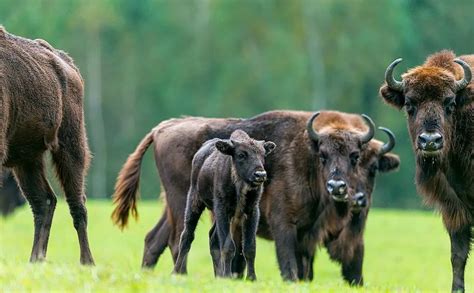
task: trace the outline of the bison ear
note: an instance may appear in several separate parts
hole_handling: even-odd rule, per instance
[[[385,154],[379,158],[378,167],[379,172],[385,173],[388,172],[396,170],[399,166],[400,165],[400,161],[399,156],[391,153],[386,153],[388,154]]]
[[[469,105],[473,100],[474,102],[474,85],[470,84],[470,85],[466,87],[466,88],[458,92],[456,96],[456,104],[461,107],[465,105]]]
[[[383,84],[379,91],[379,92],[385,102],[391,105],[400,110],[404,105],[405,103],[405,98],[402,92],[396,91],[391,89],[386,85],[388,84]]]
[[[217,150],[226,155],[233,155],[234,151],[234,146],[232,142],[228,140],[218,140],[215,144]]]
[[[276,144],[270,141],[268,141],[264,143],[265,153],[265,155],[268,155],[276,148]]]

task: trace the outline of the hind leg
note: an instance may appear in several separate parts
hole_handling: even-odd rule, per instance
[[[57,201],[56,197],[49,184],[45,176],[44,163],[42,157],[41,157],[36,160],[14,168],[14,172],[21,190],[27,199],[31,207],[34,217],[34,223],[35,229],[33,246],[30,261],[35,262],[44,260],[46,256],[47,248],[52,220]]]
[[[159,258],[168,245],[168,240],[170,236],[171,231],[170,226],[167,220],[166,211],[159,221],[151,231],[147,235],[145,239],[145,245],[143,258],[142,263],[142,268],[153,268],[157,263]]]
[[[189,181],[184,181],[179,184],[168,181],[166,178],[163,178],[163,185],[166,189],[165,193],[166,195],[166,201],[167,207],[166,211],[168,227],[169,231],[168,244],[174,262],[175,264],[178,257],[180,238],[183,230],[188,191],[189,187]],[[183,264],[185,271],[186,265],[186,259]]]
[[[89,157],[89,153],[85,139],[85,134],[74,137],[74,134],[69,133],[67,134],[60,133],[60,140],[59,147],[52,152],[54,162],[56,166],[58,176],[65,192],[65,197],[70,209],[70,213],[73,219],[74,226],[77,232],[80,246],[80,260],[81,264],[90,265],[94,264],[93,258],[89,246],[87,230],[87,210],[85,205],[86,197],[84,191],[84,179]]]
[[[197,191],[191,187],[188,196],[188,201],[185,214],[184,227],[180,240],[178,257],[175,264],[174,272],[180,274],[186,274],[186,266],[183,266],[186,262],[188,254],[195,236],[195,230],[198,223],[200,217],[205,207],[204,203],[199,200]]]

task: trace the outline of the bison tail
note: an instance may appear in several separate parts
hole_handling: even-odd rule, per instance
[[[132,154],[131,153],[121,170],[117,178],[113,198],[113,202],[116,206],[111,216],[114,223],[121,229],[127,226],[130,212],[135,219],[138,217],[137,207],[136,206],[138,198],[138,192],[140,177],[140,170],[143,157],[147,149],[153,142],[153,131],[145,136]]]

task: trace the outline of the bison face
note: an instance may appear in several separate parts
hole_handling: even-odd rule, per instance
[[[240,130],[236,130],[231,136],[231,140],[220,140],[216,142],[216,148],[221,152],[232,157],[233,167],[238,177],[248,184],[253,187],[259,187],[267,180],[267,174],[264,168],[265,156],[271,153],[276,146],[273,142],[267,141],[259,141],[251,139],[246,133]]]
[[[454,126],[453,116],[464,103],[464,90],[471,79],[471,71],[469,65],[459,59],[454,59],[453,53],[444,53],[437,58],[442,59],[434,64],[429,63],[412,69],[402,76],[403,82],[396,81],[393,77],[393,69],[402,59],[395,60],[386,70],[386,84],[382,86],[380,92],[385,101],[399,109],[403,109],[407,112],[408,127],[412,142],[417,158],[418,163],[431,168],[438,166],[446,157],[447,152],[449,152]],[[456,74],[461,77],[461,67],[464,71],[464,76],[460,80],[456,80]]]
[[[319,133],[314,130],[313,125],[314,119],[320,114],[317,112],[308,120],[307,127],[308,138],[312,141],[313,150],[318,158],[318,176],[325,186],[326,190],[333,199],[338,202],[346,202],[349,200],[350,182],[350,176],[357,173],[358,166],[362,148],[371,140],[374,134],[374,125],[371,119],[365,115],[362,116],[369,125],[369,131],[364,134],[344,128],[337,128],[332,125],[320,129]]]
[[[348,184],[349,175],[355,173],[358,166],[360,155],[361,144],[358,136],[350,133],[338,132],[325,134],[322,133],[318,149],[319,165],[319,173],[326,186],[327,191],[335,201],[349,201],[349,188]]]
[[[385,128],[380,127],[389,137],[389,141],[383,145],[382,142],[373,139],[362,152],[357,172],[352,174],[350,185],[355,186],[354,192],[350,194],[351,210],[354,213],[358,213],[370,207],[371,197],[375,184],[375,179],[378,172],[384,173],[392,171],[397,169],[400,163],[399,157],[393,153],[389,153],[395,145],[395,138],[392,132]]]

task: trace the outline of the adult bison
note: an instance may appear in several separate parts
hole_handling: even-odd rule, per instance
[[[148,134],[130,156],[120,173],[116,186],[115,201],[117,205],[113,215],[114,221],[122,227],[127,223],[129,210],[136,215],[136,199],[139,180],[141,159],[147,148],[155,141],[155,158],[167,199],[167,213],[148,234],[145,240],[144,266],[153,266],[168,243],[171,249],[173,257],[176,261],[179,238],[182,227],[192,157],[201,144],[210,138],[227,138],[234,129],[242,129],[256,139],[274,141],[279,147],[266,161],[265,168],[268,173],[268,179],[260,205],[261,213],[260,230],[271,232],[259,236],[275,239],[278,259],[282,276],[286,279],[294,280],[303,274],[304,266],[308,265],[314,251],[303,251],[299,244],[305,241],[314,245],[324,239],[326,234],[335,234],[350,219],[347,195],[353,189],[347,185],[357,167],[360,155],[367,147],[374,133],[372,122],[367,128],[361,116],[336,112],[322,112],[313,125],[315,117],[308,112],[286,111],[272,111],[247,119],[212,119],[191,117],[164,121]]]
[[[18,207],[24,205],[25,199],[21,193],[12,173],[9,171],[4,171],[0,178],[0,214],[5,217],[11,214]]]
[[[28,201],[33,212],[35,229],[33,246],[30,261],[40,261],[45,259],[52,220],[57,200],[46,178],[44,162],[44,152],[50,151],[60,181],[63,186],[74,224],[78,234],[81,254],[80,259],[82,264],[93,264],[93,260],[89,247],[86,228],[87,224],[84,189],[84,179],[89,159],[89,153],[85,131],[82,105],[83,101],[83,80],[72,59],[65,53],[54,48],[43,40],[31,40],[12,35],[0,26],[0,168],[4,166],[12,169],[20,188]]]
[[[354,190],[350,200],[351,210],[351,218],[339,232],[334,234],[329,234],[322,241],[328,252],[331,259],[341,264],[342,274],[343,278],[351,284],[363,285],[363,276],[362,271],[364,255],[364,239],[363,235],[371,203],[372,193],[375,183],[375,179],[377,172],[388,172],[397,168],[399,164],[398,156],[389,153],[395,145],[395,138],[392,132],[385,128],[380,127],[389,137],[388,143],[384,144],[374,139],[370,141],[368,146],[361,154],[358,172],[354,174],[351,180]],[[245,258],[241,255],[237,255],[233,262],[233,273],[242,278],[245,265]],[[314,258],[312,258],[308,264],[300,271],[298,278],[302,280],[313,280],[313,266]],[[258,233],[263,236],[272,234],[267,227],[260,226]],[[212,239],[215,227],[213,226],[210,232],[211,248],[216,239]],[[218,258],[210,250],[213,257],[214,266],[218,262]],[[314,249],[310,247],[306,250]]]
[[[385,83],[380,89],[381,95],[386,102],[398,109],[404,108],[407,114],[408,127],[416,158],[416,186],[428,204],[436,206],[440,211],[451,240],[451,261],[453,273],[452,290],[464,290],[464,271],[473,237],[472,230],[474,223],[474,86],[471,81],[472,77],[471,67],[474,66],[474,55],[468,55],[457,58],[451,51],[441,51],[428,57],[423,65],[411,69],[402,76],[402,81],[397,81],[393,76],[394,67],[402,60],[398,59],[388,66],[385,76]]]

